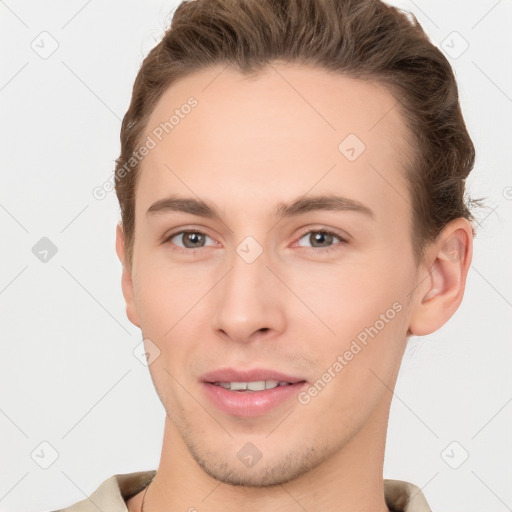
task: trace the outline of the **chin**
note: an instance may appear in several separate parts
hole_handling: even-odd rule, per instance
[[[195,460],[205,473],[217,481],[234,486],[239,486],[257,488],[279,486],[287,483],[300,477],[322,463],[331,455],[325,447],[302,447],[291,452],[279,454],[274,452],[269,456],[261,452],[261,457],[252,467],[248,467],[235,455],[226,459],[227,450],[219,448],[219,451],[203,450],[197,446],[188,445],[189,450]]]

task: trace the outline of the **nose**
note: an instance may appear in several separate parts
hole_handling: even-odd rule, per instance
[[[268,339],[283,331],[285,327],[285,310],[282,303],[286,298],[283,294],[282,285],[275,275],[275,271],[268,268],[269,260],[264,250],[253,262],[248,262],[234,250],[230,261],[231,265],[230,269],[216,288],[216,293],[214,297],[214,314],[212,318],[212,327],[217,335],[239,343],[248,343],[258,339]]]

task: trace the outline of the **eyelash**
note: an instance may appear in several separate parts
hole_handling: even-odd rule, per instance
[[[349,241],[336,232],[325,229],[311,229],[304,232],[296,239],[299,241],[305,236],[312,233],[321,233],[327,235],[331,235],[340,240],[340,244],[331,246],[326,248],[321,248],[309,247],[317,252],[326,253],[348,243]],[[191,233],[203,235],[207,237],[209,236],[207,234],[199,230],[180,230],[182,231],[175,232],[166,237],[162,243],[165,244],[169,243],[174,237],[183,234]],[[205,249],[207,246],[196,248],[183,248],[178,246],[174,246],[173,250],[185,254],[195,254],[203,249]]]

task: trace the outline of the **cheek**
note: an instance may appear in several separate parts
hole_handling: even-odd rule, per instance
[[[168,376],[159,374],[166,368],[177,378],[185,367],[183,360],[191,357],[193,352],[201,349],[201,344],[205,343],[205,328],[212,313],[212,306],[208,294],[218,279],[218,272],[193,264],[189,265],[170,264],[169,261],[158,261],[149,254],[146,259],[140,258],[141,262],[134,275],[135,300],[143,336],[150,339],[158,346],[161,356],[152,364],[150,369],[159,375],[158,380]]]
[[[407,295],[410,290],[410,279],[405,268],[402,273],[396,271],[390,272],[383,260],[380,265],[368,260],[357,264],[317,267],[311,266],[307,274],[307,279],[296,277],[297,288],[301,291],[298,295],[311,312],[304,313],[304,305],[297,302],[290,315],[302,329],[306,329],[310,334],[306,336],[310,344],[320,337],[322,350],[317,353],[319,370],[324,371],[331,367],[338,357],[346,355],[342,361],[344,374],[349,362],[354,371],[362,371],[368,373],[368,367],[385,368],[384,374],[393,366],[403,345],[407,327],[407,313],[406,309]],[[357,365],[351,362],[358,360]]]
[[[407,312],[405,279],[400,280],[392,278],[388,273],[366,270],[366,265],[355,272],[353,266],[350,273],[340,269],[330,273],[330,280],[320,280],[321,275],[311,276],[303,290],[303,299],[323,322],[316,319],[308,320],[308,349],[310,354],[313,346],[317,371],[316,379],[303,397],[303,403],[314,403],[312,411],[326,410],[332,424],[351,422],[355,425],[371,412],[393,381],[404,350],[408,311]],[[314,325],[317,332],[323,332],[319,343],[312,335]],[[313,286],[313,281],[325,283],[321,288]]]
[[[198,272],[196,265],[189,265],[171,264],[170,259],[162,257],[159,250],[153,254],[141,252],[141,256],[138,261],[138,265],[134,273],[134,288],[136,305],[142,322],[147,328],[150,324],[153,332],[158,325],[158,335],[162,336],[184,316],[198,301],[205,292],[205,277],[204,272]]]
[[[151,267],[143,270],[137,273],[137,282],[135,283],[135,297],[136,305],[140,320],[142,329],[145,335],[149,335],[149,330],[153,336],[161,337],[169,330],[178,319],[178,315],[180,311],[180,282],[170,279],[170,276],[159,273],[155,267]]]
[[[298,272],[295,277],[290,274],[290,282],[294,282],[297,295],[309,306],[313,313],[325,322],[335,335],[344,337],[357,331],[374,322],[403,295],[403,284],[392,277],[393,273],[387,269],[379,268],[374,262],[367,261],[356,264],[344,264],[324,266],[318,266],[311,265],[306,272]]]

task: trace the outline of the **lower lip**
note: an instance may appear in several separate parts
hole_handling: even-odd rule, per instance
[[[262,391],[257,391],[253,392],[247,391],[232,391],[211,383],[203,382],[203,387],[208,398],[222,411],[230,415],[242,417],[254,417],[262,415],[297,395],[307,384],[306,382],[301,382]]]

